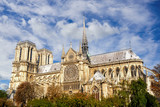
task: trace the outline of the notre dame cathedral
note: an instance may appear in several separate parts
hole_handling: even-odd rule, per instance
[[[57,85],[61,86],[62,92],[70,94],[80,92],[84,92],[97,95],[96,96],[99,100],[102,96],[107,97],[113,96],[116,90],[120,89],[120,83],[124,80],[130,81],[132,80],[136,80],[140,77],[148,83],[148,91],[151,92],[150,87],[149,89],[150,83],[150,79],[148,78],[147,71],[149,69],[143,66],[143,60],[141,59],[130,49],[107,53],[90,56],[88,54],[88,43],[86,34],[85,29],[85,21],[83,21],[83,31],[82,44],[79,45],[79,51],[75,51],[71,46],[68,51],[69,52],[65,52],[63,46],[61,58],[61,62],[57,63],[53,63],[53,56],[51,50],[43,49],[37,50],[36,45],[32,42],[28,41],[24,41],[17,43],[15,50],[15,58],[12,64],[13,64],[12,73],[10,82],[9,86],[9,90],[11,94],[15,92],[19,84],[26,81],[30,82],[34,82],[40,86],[44,88],[44,94],[47,90],[47,87],[53,83]],[[147,73],[144,73],[144,69],[145,71]]]

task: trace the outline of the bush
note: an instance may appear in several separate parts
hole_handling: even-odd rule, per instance
[[[0,107],[4,107],[6,100],[5,98],[0,98]]]
[[[56,103],[55,101],[57,107],[85,107],[83,106],[92,107],[97,106],[99,101],[96,100],[93,96],[81,93],[77,93],[70,96],[65,94],[64,95],[63,93],[61,97],[56,99]]]
[[[0,107],[13,107],[14,106],[12,102],[8,100],[7,99],[7,94],[4,90],[0,90]]]
[[[139,81],[132,81],[130,86],[131,94],[131,102],[129,106],[134,107],[140,106],[141,107],[157,107],[159,106],[157,102],[157,99],[153,96],[148,93],[146,89],[146,85],[147,86],[145,82],[141,79],[137,80]]]
[[[0,90],[0,98],[7,98],[7,94],[4,90]]]
[[[51,102],[46,99],[35,99],[33,100],[28,102],[27,107],[55,107],[55,105],[51,103]]]
[[[153,96],[148,93],[146,93],[146,98],[147,100],[146,107],[159,107],[159,105],[157,99]]]

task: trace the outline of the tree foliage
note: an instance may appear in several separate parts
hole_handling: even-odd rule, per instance
[[[144,107],[148,106],[149,107],[153,107],[154,104],[154,107],[158,107],[157,99],[153,96],[148,93],[146,89],[147,86],[145,82],[141,79],[137,80],[139,81],[132,81],[130,86],[131,94],[131,101],[130,106],[133,107]]]
[[[37,98],[43,98],[44,94],[44,90],[43,87],[42,87],[39,85],[33,82],[31,84],[34,90],[34,97]]]
[[[155,73],[158,80],[159,82],[160,78],[160,64],[156,64],[158,65],[154,66],[154,69],[152,71]]]
[[[7,95],[6,91],[2,90],[0,90],[0,107],[13,107],[14,106],[12,102],[8,100],[7,99]]]
[[[160,64],[156,64],[158,65],[154,66],[154,69],[152,71],[156,74],[155,77],[157,77],[153,79],[151,83],[151,89],[156,97],[157,97],[160,103]]]
[[[55,105],[51,102],[46,99],[36,99],[29,101],[27,105],[27,107],[55,107]]]
[[[71,95],[63,94],[62,95],[62,96],[55,100],[56,106],[61,107],[86,107],[84,106],[91,107],[98,106],[98,102],[100,102],[94,98],[94,96],[84,93],[76,93]]]
[[[2,90],[0,90],[0,98],[7,98],[7,94],[6,91]]]
[[[54,100],[56,98],[60,97],[62,93],[60,86],[57,86],[53,83],[52,85],[48,87],[47,92],[47,98],[50,100]]]
[[[101,101],[95,99],[94,95],[92,95],[85,93],[77,93],[70,95],[62,93],[60,86],[55,86],[57,85],[53,84],[47,89],[47,99],[38,99],[30,100],[28,104],[27,105],[28,107],[33,106],[38,107],[42,106],[47,107],[114,107],[129,107],[127,106],[134,107],[159,107],[157,100],[154,96],[150,95],[146,90],[147,85],[146,84],[142,79],[137,80],[139,81],[132,81],[129,85],[127,81],[123,81],[121,84],[121,88],[118,92],[117,94],[112,97],[108,98],[101,98]]]
[[[34,89],[34,87],[28,82],[24,82],[20,84],[17,88],[14,98],[16,102],[18,105],[21,104],[25,104],[26,102],[27,101],[32,99],[35,98]]]

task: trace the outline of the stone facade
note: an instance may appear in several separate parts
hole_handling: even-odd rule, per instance
[[[113,96],[116,91],[120,89],[120,82],[124,80],[130,81],[132,80],[136,80],[139,78],[146,80],[146,76],[144,73],[143,61],[130,49],[113,52],[102,54],[91,56],[88,55],[88,43],[87,38],[85,32],[85,24],[84,29],[82,40],[82,48],[79,44],[79,51],[75,51],[71,46],[66,54],[64,51],[64,47],[62,51],[61,62],[57,63],[53,63],[53,56],[51,51],[44,49],[37,50],[36,46],[33,42],[27,41],[19,42],[16,47],[15,52],[15,59],[13,62],[13,68],[9,88],[10,94],[16,91],[17,86],[21,83],[26,81],[30,82],[34,82],[40,86],[44,88],[44,96],[48,86],[55,82],[56,85],[60,85],[63,92],[70,94],[80,92],[84,92],[92,94],[94,93],[96,98],[100,100],[101,96],[108,97]]]

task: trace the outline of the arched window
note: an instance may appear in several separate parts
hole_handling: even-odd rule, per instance
[[[32,60],[32,52],[33,48],[31,48],[30,59],[30,63]]]
[[[48,55],[48,63],[49,65],[49,61],[50,55]]]
[[[42,64],[42,52],[41,54],[41,66]]]
[[[19,61],[21,60],[22,48],[20,48],[20,50]]]
[[[108,74],[112,76],[110,77],[113,78],[113,72],[111,68],[110,67]]]
[[[29,56],[30,48],[29,46],[28,49],[27,62],[29,60]]]
[[[112,71],[111,67],[108,72],[108,75],[110,75]]]
[[[134,77],[135,68],[132,64],[131,69],[131,76]]]
[[[47,58],[48,58],[46,54],[46,57],[45,64],[49,63],[47,62]]]
[[[126,66],[123,68],[123,72],[125,78],[126,77],[128,72],[128,68]]]
[[[95,97],[95,99],[99,100],[99,89],[95,86],[94,85],[92,92],[92,93]]]
[[[118,66],[116,69],[116,76],[118,77],[120,70],[120,68]]]
[[[141,66],[139,64],[138,69],[138,74],[140,78],[141,75]]]
[[[105,70],[103,68],[102,71],[101,71],[104,77],[105,77]]]
[[[38,54],[38,66],[39,64],[40,58],[40,54]]]

